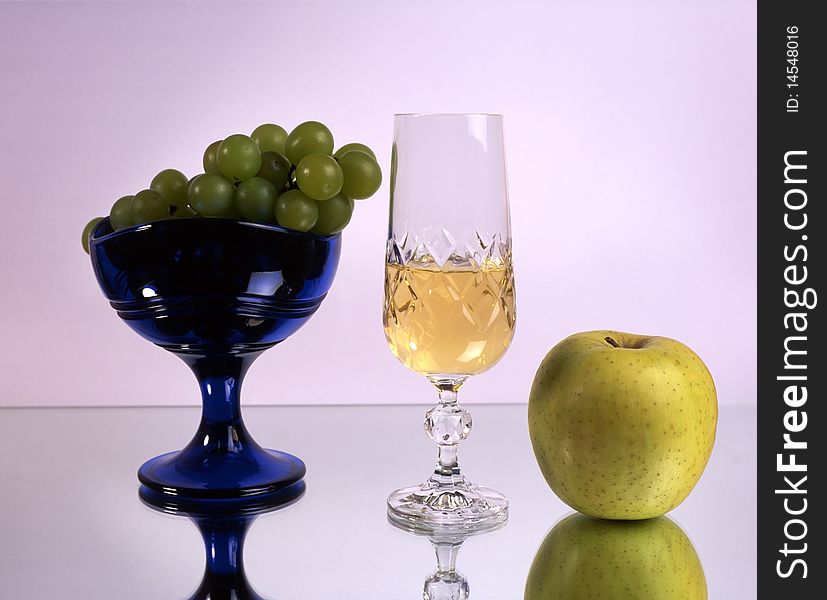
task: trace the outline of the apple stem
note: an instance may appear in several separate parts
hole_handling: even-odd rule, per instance
[[[611,345],[612,347],[619,348],[621,347],[619,343],[611,337],[607,335],[604,339],[607,343]]]

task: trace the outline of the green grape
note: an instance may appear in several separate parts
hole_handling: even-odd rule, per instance
[[[299,190],[291,190],[282,194],[277,198],[275,206],[275,214],[278,224],[286,228],[302,232],[309,231],[316,223],[318,216],[318,211],[316,202]]]
[[[88,254],[89,252],[89,239],[92,231],[95,227],[104,217],[95,217],[87,223],[83,230],[81,240],[84,251]]]
[[[222,141],[218,147],[216,160],[219,172],[233,183],[237,183],[255,176],[261,167],[261,152],[253,139],[243,134],[234,134]]]
[[[187,200],[187,189],[189,181],[185,175],[179,171],[174,169],[165,169],[156,175],[153,179],[150,185],[151,189],[161,194],[170,206],[178,208],[186,204]]]
[[[230,217],[234,211],[233,201],[235,189],[231,182],[217,173],[206,173],[198,176],[190,185],[188,195],[190,207],[200,215],[210,217]]]
[[[262,153],[262,163],[257,176],[268,180],[277,190],[281,190],[290,178],[290,170],[292,165],[284,155],[276,152],[269,151]]]
[[[242,218],[236,198],[234,193],[233,198],[227,211],[224,215],[220,215],[224,218],[239,220]]]
[[[133,226],[137,223],[132,209],[133,195],[128,195],[120,198],[114,203],[110,211],[110,223],[114,231]]]
[[[366,153],[359,151],[351,151],[342,155],[339,160],[344,176],[344,183],[341,190],[350,198],[357,199],[367,198],[375,193],[381,184],[382,178],[381,170],[377,162]]]
[[[328,200],[323,202],[317,202],[318,217],[316,224],[312,229],[312,232],[322,235],[332,235],[340,232],[347,226],[351,219],[354,208],[354,201],[341,193]]]
[[[273,151],[284,155],[287,136],[286,130],[278,125],[272,124],[262,124],[252,132],[251,137],[256,143],[262,153]]]
[[[332,154],[334,146],[333,136],[329,129],[321,123],[313,121],[307,121],[297,126],[287,137],[285,154],[292,164],[297,165],[307,154]]]
[[[309,154],[303,158],[297,166],[295,172],[296,182],[300,190],[313,199],[319,201],[328,200],[340,192],[343,184],[343,171],[335,159],[328,155],[316,154]]]
[[[205,173],[219,173],[217,161],[217,152],[220,145],[223,140],[217,140],[209,145],[205,150],[202,161]]]
[[[141,224],[168,218],[170,217],[169,204],[162,195],[155,191],[150,189],[146,189],[137,193],[132,202],[132,210],[137,223]]]
[[[396,188],[396,181],[398,166],[398,159],[397,144],[394,142],[392,145],[391,154],[390,177],[391,203],[392,202],[393,192]]]
[[[338,159],[347,152],[354,150],[363,152],[371,156],[375,161],[376,156],[372,149],[366,145],[359,143],[348,143],[339,148],[334,154],[333,156]]]
[[[179,207],[173,212],[172,216],[177,219],[194,218],[199,216],[190,206],[186,205]]]
[[[277,190],[270,181],[261,177],[254,177],[241,183],[235,191],[235,202],[241,217],[247,220],[257,222],[272,222],[275,215],[275,204],[278,194]]]

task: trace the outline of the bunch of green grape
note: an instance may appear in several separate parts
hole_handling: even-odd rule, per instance
[[[276,224],[288,229],[322,235],[333,235],[343,230],[351,220],[355,200],[368,198],[376,192],[382,182],[382,174],[373,151],[362,143],[348,143],[334,151],[334,138],[329,129],[321,122],[307,121],[297,126],[289,133],[277,124],[262,124],[249,135],[234,134],[210,144],[202,155],[204,172],[190,179],[177,169],[164,169],[153,178],[148,188],[119,199],[112,206],[109,217],[114,230],[165,219],[212,217]],[[96,217],[87,224],[82,233],[83,249],[88,252],[89,234],[103,217]]]

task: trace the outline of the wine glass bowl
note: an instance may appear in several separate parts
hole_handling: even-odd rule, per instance
[[[500,360],[510,345],[515,327],[515,298],[510,243],[501,240],[499,234],[489,235],[474,230],[469,241],[459,244],[447,230],[427,233],[425,239],[410,232],[389,240],[386,261],[384,329],[391,351],[401,363],[413,371],[437,379],[462,379],[488,371]]]
[[[290,454],[262,448],[249,436],[240,414],[240,388],[246,370],[262,352],[294,334],[318,309],[333,281],[341,249],[341,235],[326,237],[294,232],[275,226],[225,219],[197,218],[162,220],[113,232],[107,218],[96,226],[89,241],[93,270],[104,294],[123,322],[144,338],[182,358],[195,373],[202,391],[202,419],[194,438],[183,450],[162,455],[145,463],[138,472],[140,481],[154,490],[171,495],[208,498],[233,498],[277,493],[303,479],[305,463]]]

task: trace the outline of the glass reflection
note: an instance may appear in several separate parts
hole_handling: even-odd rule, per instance
[[[664,517],[640,521],[615,521],[599,520],[574,513],[557,523],[546,536],[535,556],[526,583],[524,600],[638,600],[706,600],[708,596],[705,575],[699,558],[692,543],[682,529],[671,519]]]
[[[285,507],[297,501],[304,493],[304,482],[299,486],[292,486],[281,493],[270,494],[255,500],[195,500],[183,498],[173,498],[142,486],[139,495],[144,504],[157,511],[190,518],[198,528],[204,543],[206,558],[205,571],[201,582],[194,594],[187,596],[188,600],[266,600],[253,589],[247,578],[244,567],[244,542],[250,526],[259,515]]]
[[[468,582],[464,576],[456,570],[457,557],[460,549],[465,540],[472,536],[487,533],[502,528],[506,522],[488,524],[485,528],[468,529],[436,526],[425,529],[407,526],[394,520],[389,513],[388,522],[394,527],[417,536],[427,537],[434,549],[436,555],[437,567],[433,574],[425,580],[423,591],[423,600],[468,600],[470,593],[470,588]]]

